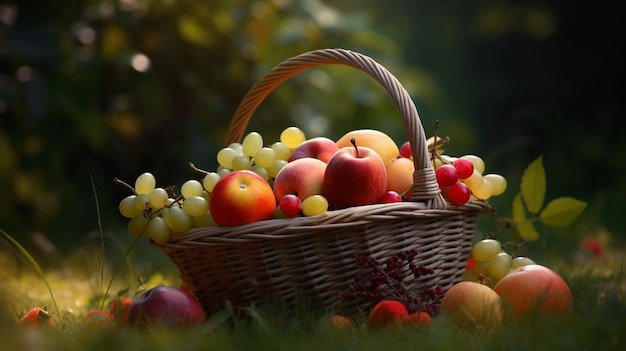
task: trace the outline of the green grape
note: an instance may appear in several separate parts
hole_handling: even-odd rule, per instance
[[[146,229],[150,238],[156,243],[160,244],[166,242],[169,238],[170,234],[170,230],[166,224],[163,218],[159,216],[156,216],[151,219],[148,224]]]
[[[289,148],[294,149],[307,139],[303,131],[297,127],[288,127],[281,132],[280,137],[280,142]]]
[[[433,168],[436,170],[444,164],[442,160],[438,158],[435,158],[433,162]]]
[[[479,279],[488,278],[489,276],[489,270],[490,262],[483,262],[477,261],[472,267],[470,270],[475,278],[475,279]]]
[[[131,219],[128,224],[127,228],[129,233],[133,236],[138,237],[143,236],[147,227],[147,226],[150,221],[150,219],[143,215],[139,215]]]
[[[306,216],[312,216],[324,213],[328,210],[328,201],[324,196],[320,195],[313,195],[306,198],[301,204],[302,213]]]
[[[219,150],[216,157],[219,164],[225,168],[232,169],[232,162],[233,160],[236,156],[242,154],[231,148],[227,147],[220,150]]]
[[[192,226],[196,228],[208,227],[212,227],[217,226],[217,224],[214,220],[210,212],[206,212],[204,215],[196,217],[192,217]]]
[[[496,255],[502,251],[502,248],[500,242],[494,239],[484,239],[475,243],[472,248],[472,256],[479,262],[490,262]]]
[[[242,145],[241,143],[232,143],[228,145],[228,147],[236,151],[240,154],[243,154],[243,150]]]
[[[519,256],[512,259],[511,268],[514,270],[520,267],[528,265],[535,264],[535,262],[531,259],[527,257]]]
[[[161,209],[162,208],[166,206],[168,202],[169,196],[166,190],[162,188],[156,188],[152,190],[148,196],[149,203],[151,207],[155,210]]]
[[[191,218],[184,210],[179,207],[171,207],[167,212],[166,216],[161,215],[164,217],[166,223],[171,230],[171,231],[176,233],[183,232],[187,230],[191,227]]]
[[[489,181],[483,177],[483,181],[482,182],[478,187],[474,188],[469,187],[475,197],[482,200],[486,200],[491,197],[492,193],[492,187]]]
[[[468,281],[477,282],[478,280],[478,278],[474,276],[474,274],[471,269],[469,270],[467,270],[464,272],[462,277],[463,281]]]
[[[483,182],[483,177],[481,173],[475,168],[471,176],[467,178],[462,180],[472,191],[475,189],[479,188],[480,186]]]
[[[143,212],[149,205],[149,195],[145,194],[140,194],[136,196],[134,200],[134,204],[138,210],[142,211]]]
[[[185,198],[187,198],[195,196],[200,196],[202,195],[203,187],[201,183],[199,181],[195,180],[187,180],[181,187],[180,192],[181,190],[181,195]]]
[[[238,155],[233,159],[232,164],[232,168],[234,171],[241,170],[250,170],[252,166],[252,163],[249,157],[244,155]]]
[[[274,151],[276,155],[276,159],[283,160],[287,161],[289,158],[291,154],[291,149],[284,144],[279,141],[271,145],[271,147]]]
[[[221,178],[219,174],[215,172],[210,172],[205,175],[205,176],[202,183],[205,190],[209,191],[207,192],[212,192],[215,185],[219,180]]]
[[[478,173],[482,175],[485,169],[485,164],[483,160],[479,156],[473,155],[465,155],[460,158],[464,158],[470,160],[474,166],[474,167],[478,172]]]
[[[155,188],[156,184],[156,180],[154,176],[149,172],[145,172],[138,177],[135,182],[135,192],[138,194],[148,194]]]
[[[231,172],[232,172],[232,168],[227,168],[222,166],[218,166],[216,173],[222,178]]]
[[[490,261],[489,268],[489,273],[494,279],[499,280],[503,278],[504,276],[508,274],[511,269],[512,258],[511,255],[505,252],[500,252]]]
[[[263,137],[257,132],[249,132],[244,138],[242,142],[242,147],[243,155],[249,157],[253,157],[263,146]]]
[[[119,204],[119,210],[122,215],[127,218],[134,218],[142,213],[142,209],[137,208],[135,204],[136,195],[129,195],[123,199]]]
[[[269,178],[275,178],[278,173],[287,163],[287,161],[281,159],[277,159],[271,167],[267,168]]]
[[[193,217],[198,217],[204,215],[209,209],[209,205],[206,199],[200,196],[191,196],[193,197],[186,198],[183,202],[182,208],[187,214]]]
[[[269,180],[269,176],[268,171],[267,169],[262,167],[258,165],[253,165],[251,168],[251,170],[259,175],[266,180]]]
[[[488,180],[492,187],[492,196],[496,196],[501,194],[505,191],[507,187],[507,183],[506,179],[502,176],[498,174],[488,174],[483,176],[484,180]]]
[[[263,147],[255,154],[253,158],[255,164],[265,168],[271,167],[276,159],[276,154],[274,150],[272,148],[268,147]]]
[[[210,193],[208,192],[209,191],[203,190],[201,194],[201,197],[205,198],[206,201],[210,203]]]

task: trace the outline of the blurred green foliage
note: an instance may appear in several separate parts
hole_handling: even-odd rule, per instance
[[[112,183],[114,176],[132,183],[141,172],[153,171],[160,185],[178,185],[196,175],[186,168],[189,161],[204,169],[213,169],[231,117],[244,94],[263,73],[286,58],[317,48],[342,47],[369,55],[396,75],[415,99],[428,135],[433,133],[435,119],[441,120],[441,134],[451,136],[450,155],[471,153],[483,156],[490,172],[504,174],[515,188],[525,166],[540,154],[545,154],[549,196],[570,195],[591,203],[582,225],[619,231],[622,209],[616,206],[626,195],[624,160],[626,144],[614,124],[623,115],[624,8],[591,7],[572,3],[489,1],[460,3],[449,1],[397,1],[392,3],[370,0],[230,0],[200,1],[188,0],[52,0],[33,7],[10,1],[0,1],[0,187],[0,227],[28,245],[33,237],[45,238],[63,250],[85,241],[98,226],[91,176],[94,182],[105,230],[125,236],[125,221],[117,212],[117,204],[128,192]],[[253,117],[248,129],[260,131],[267,140],[276,140],[284,126],[299,125],[309,136],[324,135],[336,137],[351,129],[365,127],[383,130],[400,143],[406,138],[399,116],[383,89],[365,75],[342,66],[313,69],[289,80],[268,97]],[[515,190],[494,203],[509,209]]]

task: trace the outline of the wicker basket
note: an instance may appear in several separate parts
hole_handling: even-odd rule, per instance
[[[415,250],[418,254],[413,262],[434,269],[434,274],[411,279],[407,276],[404,282],[409,289],[419,289],[441,285],[445,290],[461,280],[472,243],[478,214],[487,210],[488,204],[476,200],[459,207],[446,204],[439,190],[429,158],[424,130],[413,102],[398,80],[383,67],[367,56],[343,49],[323,49],[306,53],[286,60],[275,67],[259,80],[245,96],[234,116],[225,143],[240,141],[252,114],[270,92],[291,76],[312,67],[328,64],[343,64],[366,72],[380,83],[392,97],[403,119],[415,160],[414,182],[410,201],[397,203],[360,206],[330,211],[318,216],[268,220],[239,226],[199,228],[189,230],[162,244],[150,243],[156,248],[163,251],[179,269],[183,280],[189,282],[207,314],[223,307],[227,302],[235,306],[247,306],[273,301],[291,304],[303,297],[316,300],[325,305],[345,309],[359,307],[365,302],[354,300],[339,305],[339,294],[350,286],[355,272],[360,269],[353,256],[367,256],[382,260],[406,250]]]

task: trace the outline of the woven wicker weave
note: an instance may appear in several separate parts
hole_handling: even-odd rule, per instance
[[[255,84],[243,99],[232,120],[225,144],[240,141],[252,114],[270,92],[288,78],[312,67],[329,64],[342,64],[364,71],[378,81],[393,99],[401,115],[415,156],[415,172],[411,200],[399,203],[368,205],[327,212],[318,216],[268,220],[239,226],[198,228],[177,235],[165,244],[151,244],[166,254],[180,270],[182,279],[190,283],[205,311],[211,313],[228,302],[235,306],[246,306],[272,301],[292,303],[302,296],[320,301],[327,306],[337,306],[339,294],[351,285],[354,273],[359,269],[353,256],[367,256],[382,260],[406,250],[416,250],[418,254],[414,262],[435,269],[435,274],[413,279],[407,277],[404,283],[411,290],[440,285],[446,290],[461,279],[472,243],[478,214],[489,209],[485,202],[473,201],[461,207],[447,205],[440,192],[429,158],[424,130],[412,100],[396,78],[383,67],[367,56],[343,49],[323,49],[310,52],[285,60],[270,71]],[[361,302],[354,300],[346,303],[342,308],[357,308]]]

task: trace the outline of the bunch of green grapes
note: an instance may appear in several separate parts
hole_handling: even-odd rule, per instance
[[[282,168],[287,164],[289,157],[294,149],[307,139],[302,130],[296,127],[288,127],[281,132],[280,139],[269,146],[265,146],[262,135],[257,132],[250,132],[243,139],[241,143],[233,143],[217,152],[217,161],[219,165],[215,173],[220,177],[222,177],[232,171],[241,170],[250,170],[258,174],[269,182],[273,179]],[[210,186],[206,189],[210,191],[211,187],[215,182],[216,175],[212,175],[205,186]]]
[[[124,217],[129,218],[128,229],[129,233],[134,236],[146,236],[158,244],[168,241],[173,234],[184,232],[192,228],[216,226],[209,209],[210,195],[217,182],[225,175],[234,170],[251,170],[260,175],[270,183],[287,161],[293,150],[306,140],[305,134],[298,127],[288,127],[281,133],[280,140],[269,146],[264,146],[263,138],[258,132],[251,132],[247,134],[241,143],[234,143],[220,150],[217,155],[218,167],[215,172],[204,171],[193,167],[196,171],[203,173],[204,177],[200,180],[190,179],[183,184],[178,195],[165,188],[157,187],[155,176],[148,172],[142,174],[136,179],[134,187],[123,182],[133,193],[122,200],[119,205],[119,211]]]
[[[137,177],[134,187],[129,186],[135,193],[122,199],[119,205],[119,211],[124,217],[129,218],[128,229],[129,233],[134,236],[146,236],[158,244],[168,241],[172,234],[186,231],[193,227],[216,226],[209,211],[209,194],[203,187],[202,183],[196,180],[188,180],[180,188],[181,195],[176,195],[170,190],[156,186],[156,179],[151,173],[147,172]]]
[[[464,276],[464,280],[475,281],[480,281],[488,285],[492,286],[508,274],[517,268],[536,263],[531,259],[524,256],[518,256],[514,257],[503,249],[502,245],[498,240],[491,238],[487,238],[479,241],[474,244],[471,251],[472,255],[468,264],[467,270]]]

